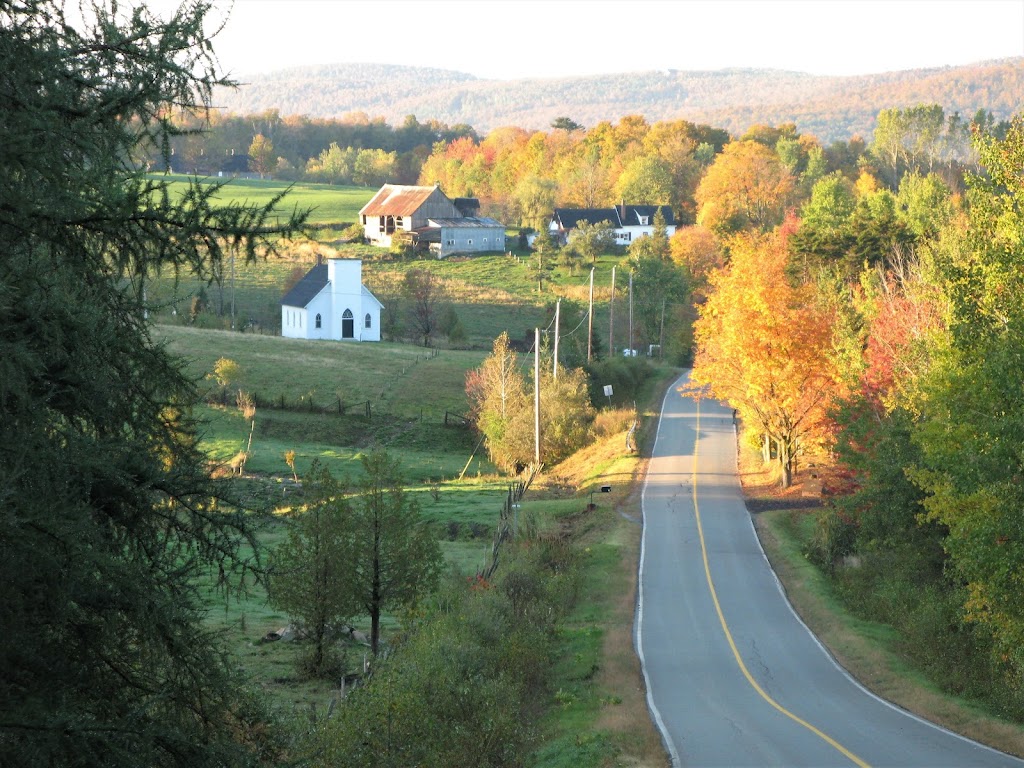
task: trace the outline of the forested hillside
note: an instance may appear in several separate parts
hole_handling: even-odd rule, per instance
[[[334,118],[358,111],[394,123],[413,113],[419,120],[472,125],[479,133],[510,125],[531,129],[546,128],[557,116],[568,115],[584,127],[638,113],[652,121],[680,119],[719,126],[738,136],[755,123],[794,122],[802,133],[811,133],[825,143],[870,135],[879,110],[916,103],[935,103],[967,117],[984,108],[1000,119],[1008,118],[1019,106],[1024,87],[1024,57],[963,66],[846,77],[826,77],[794,72],[744,69],[699,72],[675,71],[631,72],[584,77],[500,81],[479,79],[467,74],[434,69],[362,64],[309,67],[241,78],[244,84],[237,91],[221,90],[214,101],[227,111],[247,113],[276,109],[281,115],[300,114],[315,118]]]

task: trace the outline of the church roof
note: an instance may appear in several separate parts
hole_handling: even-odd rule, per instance
[[[304,307],[328,284],[328,268],[326,264],[320,264],[312,268],[280,301],[282,306]]]

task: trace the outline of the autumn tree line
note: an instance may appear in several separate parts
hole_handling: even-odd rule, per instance
[[[949,691],[984,699],[1002,715],[1024,716],[1024,605],[1020,590],[1024,551],[1021,535],[1024,503],[1024,209],[1024,119],[999,128],[980,121],[970,127],[970,149],[951,162],[943,139],[952,121],[933,107],[882,113],[872,142],[854,174],[837,168],[812,180],[791,174],[777,151],[744,140],[728,144],[697,188],[697,227],[710,228],[722,261],[702,274],[702,299],[695,324],[696,355],[688,394],[726,399],[738,410],[747,440],[775,465],[782,484],[789,485],[800,465],[834,463],[841,471],[807,554],[827,572],[856,613],[897,626],[902,648]],[[738,162],[712,196],[708,194],[719,167]]]

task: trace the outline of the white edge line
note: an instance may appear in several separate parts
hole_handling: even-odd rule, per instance
[[[978,741],[974,740],[918,715],[890,701],[868,689],[843,666],[804,621],[792,604],[762,545],[753,521],[753,514],[747,509],[747,517],[759,548],[773,578],[778,590],[791,613],[829,660],[854,686],[873,699],[893,710],[920,723],[967,743],[981,748],[999,756],[1021,762],[1019,758]],[[737,447],[736,456],[737,478],[739,477],[739,452]],[[734,436],[737,440],[734,444],[738,446],[737,426],[733,425]],[[744,509],[746,504],[744,499]]]
[[[647,705],[657,727],[661,734],[662,740],[669,754],[673,766],[682,766],[681,761],[654,700],[651,681],[648,673],[643,649],[642,636],[643,614],[643,572],[645,560],[646,536],[647,527],[646,498],[650,466],[656,455],[666,405],[669,397],[676,392],[677,385],[689,372],[683,374],[670,385],[664,397],[659,417],[655,440],[645,473],[641,494],[642,531],[640,555],[638,569],[638,590],[635,638],[637,655],[640,661],[645,685]]]

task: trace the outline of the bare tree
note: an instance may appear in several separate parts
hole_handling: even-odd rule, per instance
[[[437,330],[438,322],[437,306],[444,293],[443,287],[437,277],[427,270],[415,269],[406,273],[403,285],[403,295],[407,303],[411,329],[422,341],[424,346],[430,346],[433,334]]]

